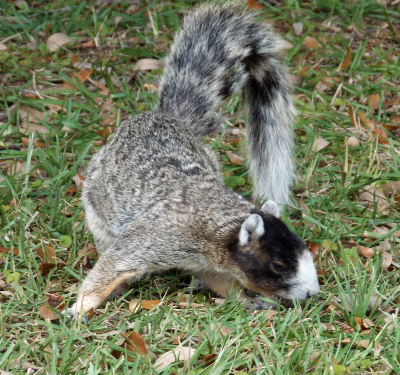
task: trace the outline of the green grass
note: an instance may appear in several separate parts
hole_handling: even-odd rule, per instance
[[[267,311],[251,312],[233,299],[218,305],[208,294],[188,295],[189,306],[181,305],[180,274],[159,275],[143,280],[118,299],[104,302],[86,326],[66,321],[64,315],[52,321],[43,318],[39,310],[51,294],[63,297],[67,305],[74,301],[77,287],[96,258],[95,254],[83,255],[82,250],[92,239],[85,229],[79,187],[73,179],[77,174],[83,175],[88,160],[106,140],[109,128],[132,114],[151,109],[158,98],[146,89],[148,84],[157,84],[161,71],[135,72],[131,69],[139,58],[161,58],[165,56],[184,10],[194,5],[194,1],[168,2],[162,1],[140,2],[137,13],[126,11],[132,2],[95,2],[70,0],[46,2],[6,2],[0,11],[0,42],[7,46],[7,51],[0,51],[0,245],[3,249],[0,255],[0,370],[14,374],[129,374],[156,374],[154,361],[163,354],[178,347],[175,340],[180,336],[181,346],[196,349],[189,361],[175,361],[159,373],[206,374],[400,374],[400,349],[399,305],[400,221],[398,196],[363,198],[362,189],[400,180],[399,127],[392,130],[385,144],[381,144],[360,123],[355,127],[348,114],[349,106],[365,115],[369,121],[391,124],[399,108],[400,61],[398,56],[400,4],[381,6],[375,1],[288,1],[275,6],[265,3],[267,16],[292,47],[288,49],[286,60],[296,78],[295,102],[299,113],[296,124],[297,175],[293,203],[286,211],[284,220],[318,252],[317,266],[321,271],[321,294],[291,308],[280,307],[276,316]],[[228,152],[243,155],[241,131],[243,126],[240,97],[235,97],[223,104],[223,109],[229,116],[225,134],[206,140],[219,154],[227,184],[248,196],[251,188],[245,167],[230,162]],[[137,331],[146,342],[150,354],[144,356],[126,353],[117,359],[112,351],[122,351],[123,333]],[[43,133],[25,134],[22,108],[34,108],[45,116],[33,121]],[[65,33],[76,41],[52,53],[46,48],[46,38],[57,32]],[[77,83],[72,77],[74,56],[92,67],[91,79]],[[164,301],[152,310],[129,311],[128,304],[132,298]],[[366,258],[357,251],[357,245],[374,249],[374,257]],[[313,146],[317,137],[329,141],[329,145],[316,152]],[[43,263],[51,262],[53,248],[57,263],[45,275]],[[320,45],[315,48],[305,47],[306,36],[312,36]],[[355,134],[361,143],[356,147],[346,146],[347,139]],[[350,47],[352,58],[345,69],[338,68],[346,59],[346,47]],[[379,105],[375,108],[368,103],[372,94],[379,94]],[[294,35],[292,24],[303,22],[302,34]],[[102,82],[110,91],[104,96],[94,81]],[[335,79],[333,86],[321,87],[327,76]],[[393,264],[381,266],[388,253],[392,256]],[[65,81],[77,86],[77,90],[60,87]]]

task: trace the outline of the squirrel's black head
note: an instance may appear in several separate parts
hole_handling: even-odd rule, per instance
[[[272,201],[267,201],[260,210],[253,210],[241,226],[238,241],[231,251],[237,267],[241,270],[240,282],[247,288],[270,297],[274,295],[289,299],[304,299],[318,293],[319,285],[313,259],[303,240],[290,230],[279,218],[279,209],[276,203]]]

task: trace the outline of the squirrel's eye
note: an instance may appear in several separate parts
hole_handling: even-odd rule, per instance
[[[281,273],[285,271],[286,269],[286,268],[282,263],[278,262],[272,262],[271,265],[272,271],[276,273]]]

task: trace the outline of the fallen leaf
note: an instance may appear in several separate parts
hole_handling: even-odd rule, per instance
[[[250,9],[259,10],[266,8],[255,0],[247,0],[247,4]]]
[[[83,183],[85,179],[81,174],[76,174],[76,175],[72,177],[72,179],[75,183],[77,187],[77,188],[81,188],[83,185]]]
[[[381,185],[379,185],[378,188],[383,191],[384,194],[389,197],[395,195],[400,195],[400,181],[394,181]]]
[[[293,26],[294,34],[298,36],[301,35],[304,26],[302,22],[297,22],[292,25]]]
[[[355,343],[356,345],[366,349],[369,347],[371,341],[369,340],[358,340],[360,341],[355,341]]]
[[[322,83],[330,88],[332,88],[336,86],[336,85],[340,83],[340,79],[337,77],[323,77],[321,80]]]
[[[77,187],[69,187],[68,189],[67,187],[66,193],[67,195],[72,196],[79,194],[77,193],[79,192]]]
[[[143,85],[144,91],[145,89],[147,93],[148,92],[156,94],[159,92],[159,86],[156,85],[152,83],[144,83]]]
[[[391,252],[387,251],[383,251],[381,255],[382,259],[381,267],[386,270],[389,268],[392,263],[393,259]]]
[[[148,353],[147,347],[143,339],[139,333],[133,331],[123,335],[125,338],[124,342],[119,346],[128,351],[126,360],[130,362],[135,361],[135,356],[129,354],[129,352],[134,353],[140,354],[143,356]],[[114,357],[118,359],[125,351],[113,350],[111,353]]]
[[[48,299],[45,303],[45,304],[40,306],[39,309],[39,314],[43,319],[50,320],[55,320],[59,319],[59,314],[57,314],[52,310],[56,310],[60,312],[65,309],[65,304],[64,299],[63,297],[56,294],[48,294]]]
[[[234,153],[230,151],[227,151],[227,154],[231,163],[237,165],[242,166],[244,161],[243,158]]]
[[[374,128],[374,133],[377,138],[379,144],[389,144],[389,137],[387,132],[379,125],[375,123]]]
[[[375,205],[375,203],[379,212],[385,212],[389,209],[389,204],[388,200],[383,192],[378,188],[374,186],[368,185],[361,189],[361,192],[359,196],[360,201],[364,201],[372,203]]]
[[[312,37],[307,35],[304,41],[305,47],[308,48],[313,49],[317,47],[318,45],[317,41]]]
[[[361,124],[368,130],[373,131],[375,130],[375,126],[372,121],[368,120],[368,119],[365,114],[359,111],[357,113],[357,117],[358,115],[361,121]]]
[[[93,71],[92,69],[80,69],[80,71],[72,74],[71,79],[72,81],[78,83],[76,84],[83,83],[89,78]],[[66,81],[59,86],[59,88],[71,90],[76,90],[77,88],[71,83]]]
[[[367,258],[373,258],[375,251],[371,248],[366,247],[356,244],[357,249],[358,253],[359,254]]]
[[[177,361],[182,361],[187,362],[195,354],[196,350],[190,347],[180,346],[167,352],[158,358],[154,365],[154,367],[157,372],[161,372],[171,364]]]
[[[66,35],[62,33],[56,33],[52,35],[47,39],[46,44],[47,48],[52,52],[58,49],[59,47],[71,42],[75,42],[73,41],[75,40]]]
[[[36,123],[40,123],[44,121],[46,114],[31,107],[25,106],[21,106],[18,110],[19,115],[21,119],[22,120]]]
[[[100,92],[101,95],[108,96],[109,94],[109,90],[106,86],[99,82],[95,80],[93,80],[93,83],[99,88],[100,88],[101,91]]]
[[[377,110],[379,109],[380,103],[380,95],[376,93],[369,95],[369,105],[372,109]]]
[[[348,115],[352,124],[354,125],[352,126],[356,126],[358,125],[356,116],[355,112],[354,112],[352,107],[349,104],[348,106]]]
[[[34,249],[34,250],[37,254],[41,260],[43,262],[47,262],[49,263],[56,264],[56,259],[55,252],[52,246],[48,244],[48,245],[43,246],[39,246]]]
[[[56,264],[54,263],[50,263],[44,262],[40,264],[39,269],[42,276],[44,276],[48,274],[52,268],[56,267]]]
[[[164,62],[160,60],[154,59],[139,59],[133,67],[133,71],[146,71],[156,69],[162,69],[164,66]]]
[[[143,300],[141,304],[142,308],[147,309],[145,310],[150,310],[157,306],[158,305],[163,301],[159,300]]]
[[[322,80],[318,82],[315,86],[315,90],[316,90],[320,93],[324,93],[326,91],[330,90],[330,86],[327,85],[322,82]]]
[[[47,127],[31,122],[22,121],[21,124],[21,126],[19,128],[19,132],[24,134],[31,133],[35,133],[46,134],[50,132],[50,131]]]
[[[340,65],[339,69],[343,70],[345,69],[351,64],[352,60],[351,49],[350,51],[349,47],[346,47],[346,56],[345,58]]]
[[[210,329],[213,331],[217,331],[223,336],[224,336],[228,335],[234,331],[233,329],[225,326],[220,326],[219,328],[216,324],[212,323],[210,325]]]
[[[313,144],[312,149],[314,152],[318,152],[329,145],[331,143],[325,139],[321,137],[319,137],[315,139]]]
[[[173,341],[173,345],[179,345],[185,334],[183,333],[180,334],[176,337],[175,337]]]
[[[19,249],[15,248],[14,249],[8,248],[6,248],[2,246],[0,246],[0,253],[2,253],[7,254],[11,252],[15,255],[19,255]]]
[[[7,46],[5,44],[1,43],[0,44],[0,51],[4,51],[7,50]]]
[[[210,354],[206,356],[205,356],[203,360],[206,366],[208,366],[214,363],[217,357],[217,355],[213,353],[214,354]],[[237,374],[237,372],[234,373]]]

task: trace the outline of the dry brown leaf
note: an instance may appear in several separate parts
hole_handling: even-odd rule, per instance
[[[353,109],[349,104],[348,107],[348,115],[352,124],[354,125],[352,126],[357,126],[357,120],[356,115],[353,110]]]
[[[381,255],[382,259],[381,267],[386,270],[391,266],[393,259],[392,253],[388,251],[383,251]]]
[[[297,22],[292,25],[293,26],[294,34],[298,36],[301,35],[304,26],[302,22]]]
[[[109,94],[109,89],[104,85],[98,81],[94,80],[93,79],[93,83],[101,90],[100,93],[101,95],[108,96]]]
[[[320,93],[324,93],[326,91],[330,90],[330,86],[329,86],[325,84],[321,81],[319,81],[315,86],[315,90],[316,90]]]
[[[79,192],[78,188],[76,187],[69,187],[68,189],[67,187],[66,194],[70,196],[74,196],[78,194]]]
[[[40,246],[36,247],[34,250],[37,254],[41,260],[42,262],[46,262],[54,264],[56,264],[56,259],[55,252],[52,246],[48,244],[42,247]]]
[[[18,110],[19,115],[21,119],[22,120],[31,122],[38,123],[42,122],[45,118],[46,114],[35,109],[31,107],[25,106],[21,106]]]
[[[369,185],[366,185],[361,191],[359,198],[362,201],[370,202],[375,204],[376,202],[379,213],[380,212],[385,212],[389,209],[389,204],[388,200],[383,192],[377,187]]]
[[[46,305],[41,305],[39,308],[39,314],[43,319],[48,320],[55,320],[59,319],[59,318],[58,314],[56,314]]]
[[[184,336],[184,333],[179,334],[177,337],[175,337],[173,341],[173,345],[179,345]]]
[[[233,329],[225,326],[220,326],[219,328],[216,324],[212,323],[210,325],[210,329],[213,331],[217,331],[223,336],[229,335],[230,333],[234,331]]]
[[[143,339],[139,333],[133,331],[127,333],[123,335],[125,338],[124,342],[120,346],[128,351],[126,360],[130,362],[135,361],[135,356],[129,354],[129,352],[134,353],[140,354],[144,356],[148,353],[147,347]],[[114,357],[118,359],[125,352],[123,351],[113,350],[111,353]]]
[[[355,341],[355,343],[356,345],[366,349],[369,347],[371,341],[369,340],[358,340],[360,341]]]
[[[52,52],[58,49],[59,47],[71,42],[75,42],[73,41],[75,40],[66,35],[62,33],[56,33],[52,35],[47,39],[46,44],[47,48]]]
[[[39,314],[42,318],[50,320],[55,320],[59,319],[59,315],[55,313],[52,309],[56,310],[60,312],[65,309],[65,304],[64,299],[62,296],[55,294],[48,294],[48,299],[45,303],[45,304],[39,307]]]
[[[24,134],[37,132],[35,133],[45,134],[49,133],[49,129],[47,127],[31,122],[22,121],[21,124],[21,126],[19,128],[19,132]]]
[[[188,362],[191,357],[195,354],[196,350],[190,347],[178,346],[178,347],[164,354],[158,358],[154,365],[154,367],[157,372],[161,372],[171,364],[177,361],[181,361]]]
[[[345,58],[340,65],[339,69],[343,70],[345,69],[351,64],[352,60],[351,49],[350,51],[349,47],[346,47],[346,56]]]
[[[231,163],[237,165],[242,166],[244,161],[243,158],[234,153],[230,151],[227,151],[227,154]]]
[[[85,178],[80,174],[76,174],[76,175],[72,177],[72,179],[75,183],[78,188],[81,188],[83,185]]]
[[[144,91],[145,89],[147,93],[148,92],[156,94],[159,92],[159,86],[152,83],[144,83],[143,85]]]
[[[380,95],[376,93],[369,95],[369,105],[372,109],[377,110],[379,109],[380,103]]]
[[[265,8],[264,6],[259,3],[255,0],[247,0],[247,4],[250,9],[260,10]]]
[[[367,258],[372,258],[374,256],[375,252],[372,248],[365,247],[357,244],[356,245],[358,253],[359,254]]]
[[[0,44],[0,51],[4,51],[7,50],[7,46],[5,44],[1,43]]]
[[[163,301],[159,300],[145,300],[141,302],[142,309],[143,308],[147,310],[150,310],[157,306],[158,305]]]
[[[305,46],[306,48],[315,49],[318,45],[317,41],[312,37],[311,36],[307,36],[304,41]]]
[[[217,357],[218,356],[214,353],[207,355],[203,358],[203,360],[206,366],[208,366],[214,363]]]
[[[71,57],[71,64],[73,67],[75,63],[76,64],[79,60],[79,55],[75,54],[74,53]]]
[[[162,69],[164,66],[164,62],[160,60],[154,59],[141,59],[136,62],[136,63],[133,68],[133,71],[146,71],[156,69]]]
[[[361,121],[361,123],[367,130],[374,131],[375,127],[375,126],[372,121],[368,120],[368,119],[365,114],[359,111],[358,110],[357,115]]]
[[[80,69],[80,71],[72,74],[71,77],[72,81],[78,83],[83,83],[89,78],[93,71],[92,69]],[[66,81],[67,82],[62,83],[59,87],[60,88],[72,90],[76,90],[76,87],[72,84],[71,83]]]
[[[379,186],[378,188],[383,191],[383,193],[387,196],[400,195],[400,181],[393,181],[388,183],[387,183]]]
[[[312,149],[314,152],[318,152],[326,147],[331,143],[325,139],[321,137],[319,137],[315,139],[313,144]]]
[[[42,276],[44,276],[48,274],[52,268],[56,267],[56,265],[57,264],[53,263],[44,262],[40,264],[39,269]]]
[[[321,80],[322,83],[327,86],[331,88],[335,87],[336,85],[340,83],[340,79],[337,77],[323,77]]]
[[[15,255],[19,255],[19,249],[13,248],[15,249],[7,248],[6,248],[2,246],[0,246],[0,253],[2,253],[7,254],[11,252]]]
[[[389,138],[388,134],[380,125],[375,122],[374,133],[377,138],[379,144],[389,144]]]

